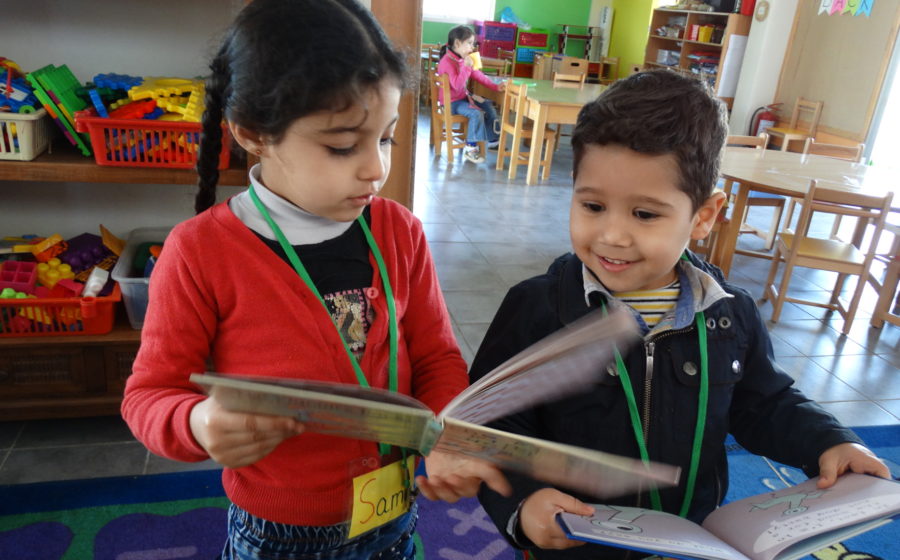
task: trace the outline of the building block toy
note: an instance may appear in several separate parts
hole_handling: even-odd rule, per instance
[[[37,277],[41,285],[48,288],[53,288],[59,280],[66,278],[72,279],[75,275],[70,265],[63,263],[57,258],[53,258],[45,263],[41,263],[37,265]]]
[[[84,233],[67,240],[68,247],[65,252],[59,254],[59,259],[70,266],[77,276],[81,271],[88,271],[96,265],[113,254],[113,252],[105,246],[102,239],[99,235],[88,233]]]
[[[37,263],[33,262],[19,261],[4,261],[0,266],[0,289],[6,290],[11,289],[17,292],[29,293],[33,293],[37,279]]]
[[[39,101],[25,79],[13,77],[13,74],[10,70],[0,71],[0,107],[9,107],[9,111],[25,114],[34,113],[39,106]]]
[[[140,119],[157,108],[157,101],[153,99],[146,99],[142,100],[134,101],[123,105],[109,112],[109,118],[122,119]]]
[[[90,89],[88,93],[92,102],[93,107],[94,107],[98,115],[105,118],[109,118],[109,113],[107,112],[106,107],[101,98],[100,93],[97,89]]]
[[[53,289],[55,293],[53,297],[77,297],[81,296],[85,288],[85,284],[69,278],[65,278],[58,281],[56,285]]]
[[[143,83],[128,90],[129,97],[134,100],[151,98],[155,99],[165,97],[177,96],[190,94],[196,87],[202,87],[204,83],[202,80],[170,77],[145,77]]]
[[[94,76],[93,83],[98,87],[107,87],[111,89],[122,90],[126,91],[143,83],[144,79],[140,77],[128,75],[112,73],[105,73]]]
[[[87,108],[87,103],[74,92],[82,87],[78,81],[65,64],[59,67],[49,65],[30,73],[25,77],[34,88],[34,93],[57,123],[71,143],[80,149],[83,155],[90,156],[92,152],[86,142],[89,138],[80,136],[74,129],[74,112]]]

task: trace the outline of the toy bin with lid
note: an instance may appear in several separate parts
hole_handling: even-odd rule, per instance
[[[144,266],[147,248],[153,244],[162,245],[172,227],[148,227],[134,229],[128,236],[124,249],[112,271],[112,277],[120,286],[128,318],[132,328],[138,329],[142,328],[148,303],[149,287],[150,278],[144,276]]]

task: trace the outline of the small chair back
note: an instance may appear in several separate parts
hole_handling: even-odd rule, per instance
[[[807,138],[802,153],[818,155],[855,162],[861,162],[865,147],[865,143],[859,143],[854,146],[848,146],[816,142],[814,138]]]
[[[588,72],[589,62],[587,59],[583,59],[568,57],[564,57],[559,63],[557,72],[561,74],[578,75],[586,76]]]
[[[789,127],[790,129],[801,130],[805,131],[808,136],[814,136],[816,132],[820,117],[823,105],[823,101],[812,101],[799,96],[795,104],[791,116]],[[801,115],[803,118],[801,122]]]
[[[736,135],[728,135],[726,141],[726,145],[730,147],[754,147],[758,149],[765,149],[768,144],[769,138],[768,134],[765,131],[756,136]]]
[[[553,72],[552,77],[553,83],[553,87],[581,87],[584,85],[586,77],[586,73],[582,74],[570,74],[558,72]]]
[[[498,48],[497,53],[497,58],[506,61],[505,67],[501,75],[510,76],[513,74],[513,69],[515,62],[515,51]]]

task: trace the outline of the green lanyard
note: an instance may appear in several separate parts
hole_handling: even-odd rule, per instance
[[[684,518],[687,514],[693,497],[694,492],[706,421],[709,389],[707,335],[705,316],[702,311],[695,314],[701,356],[700,389],[698,402],[697,423],[695,427],[691,459],[685,493],[679,515]],[[649,456],[643,434],[642,426],[634,393],[628,372],[621,355],[616,348],[615,355],[617,370],[626,397],[630,418],[642,461],[649,465]],[[662,511],[661,499],[657,488],[652,488],[651,493],[651,502],[654,510]],[[607,313],[606,304],[602,303],[603,313]]]
[[[256,207],[275,235],[293,267],[301,278],[322,304],[336,329],[349,359],[354,369],[359,385],[366,387],[370,386],[357,360],[330,313],[325,302],[293,247],[288,241],[279,227],[260,200],[251,184],[249,188],[249,194]],[[389,390],[397,393],[398,387],[397,361],[398,357],[398,330],[395,305],[392,288],[384,261],[379,249],[364,218],[361,214],[357,219],[361,227],[377,264],[382,281],[388,310],[389,332]],[[388,454],[390,445],[385,444],[378,444],[382,455]]]

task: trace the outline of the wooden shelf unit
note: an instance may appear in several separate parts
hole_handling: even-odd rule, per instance
[[[719,94],[725,59],[734,36],[748,36],[752,17],[739,14],[719,12],[705,12],[665,9],[661,8],[653,11],[645,53],[644,68],[669,68],[685,74],[698,75],[691,70],[692,60],[689,56],[695,53],[708,51],[718,55],[719,59],[715,79],[711,84],[713,91]],[[688,39],[692,25],[717,25],[724,27],[721,42],[707,42]],[[659,36],[656,30],[677,18],[684,19],[684,30],[680,37]],[[671,64],[662,64],[657,61],[660,50],[677,51],[677,63]],[[733,101],[733,96],[718,95],[730,108]]]

